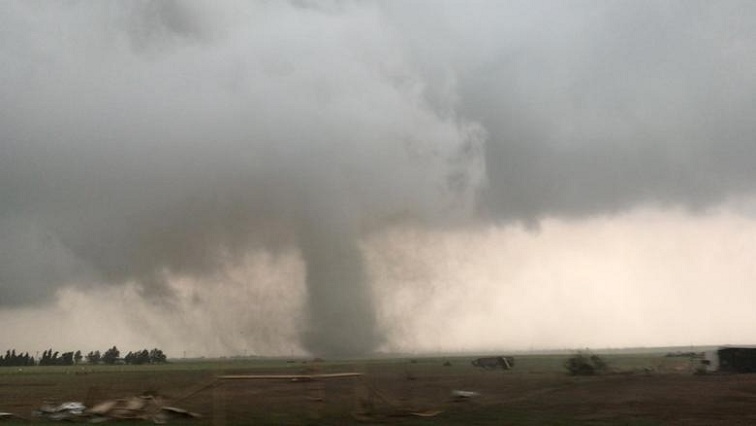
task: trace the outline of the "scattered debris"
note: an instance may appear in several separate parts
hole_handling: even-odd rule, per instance
[[[337,378],[356,377],[362,376],[363,373],[347,372],[345,373],[334,373],[312,374],[269,374],[247,375],[225,375],[217,376],[217,379],[224,380],[282,380],[302,380],[306,381],[313,380]]]
[[[162,424],[174,419],[187,419],[201,417],[197,414],[175,407],[163,406],[160,400],[152,396],[135,396],[121,399],[104,401],[99,403],[88,409],[80,402],[66,402],[56,406],[45,404],[34,412],[35,416],[54,421],[72,421],[88,419],[90,423],[98,423],[116,420],[144,420]]]
[[[481,396],[479,392],[459,390],[452,390],[451,394],[454,401],[465,401],[475,397]]]
[[[16,420],[21,419],[20,417],[12,413],[6,412],[0,412],[0,423],[1,421],[10,420]]]
[[[154,423],[161,424],[168,422],[169,420],[182,419],[192,419],[196,418],[201,417],[199,414],[187,411],[179,408],[165,406],[160,408],[160,412],[153,417],[152,419]]]
[[[500,368],[506,370],[512,369],[514,365],[514,358],[510,356],[495,356],[493,357],[483,357],[475,359],[471,363],[473,366],[485,369],[493,369]]]
[[[86,408],[82,402],[65,402],[58,405],[53,405],[46,403],[32,414],[36,417],[41,417],[46,419],[55,421],[72,420],[80,417],[83,415]]]
[[[105,401],[97,404],[87,412],[93,417],[93,420],[98,421],[102,418],[105,419],[141,419],[146,420],[151,419],[160,411],[160,404],[153,396],[135,396],[122,399]]]
[[[434,417],[443,412],[444,411],[438,410],[428,410],[426,411],[420,411],[410,412],[409,415],[419,417]]]

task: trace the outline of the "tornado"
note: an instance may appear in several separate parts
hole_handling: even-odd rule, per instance
[[[320,356],[356,356],[370,354],[380,345],[384,337],[377,323],[375,305],[371,296],[371,289],[365,272],[364,261],[356,240],[342,229],[313,226],[302,232],[300,247],[306,267],[307,319],[302,338],[302,345],[311,353]]]
[[[182,1],[40,2],[7,0],[0,3],[0,314],[13,316],[17,310],[77,309],[63,304],[80,294],[124,317],[137,317],[108,302],[120,294],[136,294],[126,305],[147,305],[161,314],[131,326],[135,335],[168,323],[186,327],[180,311],[201,317],[194,324],[208,325],[204,335],[190,328],[184,334],[212,347],[231,342],[216,353],[310,353],[317,356],[358,356],[390,348],[403,319],[391,319],[376,301],[381,280],[370,276],[370,240],[398,229],[463,233],[508,226],[536,229],[542,220],[607,217],[649,207],[676,208],[700,212],[742,199],[750,215],[756,190],[754,54],[756,2],[726,0],[723,6],[684,2],[588,1],[576,5],[552,0],[475,3],[474,8],[460,2],[308,1]],[[206,295],[219,289],[251,316],[243,323]],[[273,318],[261,306],[276,306],[287,312]],[[244,268],[250,258],[265,266],[251,273]],[[232,275],[235,286],[217,285]],[[32,328],[15,327],[16,336]],[[244,291],[271,287],[275,292]]]
[[[301,264],[284,261],[276,279],[266,277],[266,282],[287,282],[301,311],[289,313],[300,341],[289,342],[292,349],[320,356],[356,356],[375,352],[387,339],[386,325],[381,323],[361,246],[371,235],[407,219],[417,224],[442,223],[462,205],[467,205],[482,180],[482,137],[475,123],[456,115],[440,96],[428,96],[424,77],[401,38],[386,26],[390,18],[379,4],[279,3],[232,3],[148,1],[101,4],[59,3],[42,10],[35,3],[7,2],[0,6],[0,23],[6,36],[1,44],[0,96],[9,107],[0,116],[0,197],[0,309],[55,304],[67,290],[94,295],[129,288],[155,311],[180,317],[182,303],[213,320],[212,304],[183,285],[213,287],[231,273],[242,286],[264,286],[237,273],[246,258],[297,255]],[[250,340],[220,351],[243,347],[265,353],[264,341],[279,328],[264,319],[234,326],[244,331],[225,331],[225,341]],[[293,302],[247,296],[251,312],[263,304],[287,306]],[[217,336],[190,337],[215,342]]]

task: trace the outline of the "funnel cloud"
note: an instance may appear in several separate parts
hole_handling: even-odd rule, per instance
[[[177,313],[180,282],[209,283],[230,275],[254,255],[288,258],[265,264],[302,264],[285,278],[304,285],[302,312],[295,315],[300,347],[311,354],[349,356],[373,353],[392,340],[392,328],[378,304],[366,246],[376,239],[390,252],[385,236],[403,229],[463,233],[491,226],[537,229],[543,220],[587,218],[625,214],[640,208],[680,209],[693,214],[753,196],[756,185],[756,102],[756,6],[751,2],[648,1],[380,2],[319,1],[255,2],[166,1],[66,2],[7,1],[0,10],[0,311],[48,305],[73,298],[68,290],[105,294],[112,289],[131,288],[145,302]],[[276,304],[277,300],[249,300],[249,305]]]
[[[214,6],[210,3],[156,2],[96,4],[77,2],[45,6],[33,3],[6,3],[3,81],[3,203],[0,228],[4,234],[0,273],[0,304],[6,307],[50,301],[64,286],[83,286],[136,284],[146,299],[167,304],[172,297],[168,277],[212,278],[213,274],[256,250],[281,251],[294,244],[304,260],[308,318],[303,334],[304,347],[318,354],[358,354],[373,351],[382,341],[359,248],[359,236],[397,217],[439,221],[469,207],[482,175],[476,168],[482,142],[473,125],[453,115],[439,115],[421,98],[422,85],[396,35],[385,32],[376,6],[267,4]]]

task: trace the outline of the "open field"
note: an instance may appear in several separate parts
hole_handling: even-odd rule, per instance
[[[471,357],[441,357],[312,362],[277,360],[251,360],[180,361],[158,366],[99,366],[11,368],[0,368],[0,410],[31,418],[30,413],[44,402],[82,401],[89,406],[104,400],[148,393],[161,396],[167,405],[173,405],[204,415],[201,419],[172,423],[201,425],[288,424],[382,424],[415,425],[446,424],[513,425],[743,425],[756,423],[756,375],[692,375],[693,362],[685,358],[670,358],[657,354],[601,356],[610,363],[611,373],[594,377],[568,377],[561,366],[568,355],[517,356],[513,371],[479,370],[470,365]],[[364,376],[311,381],[296,381],[280,379],[252,380],[215,380],[223,375],[321,374],[356,371]],[[453,401],[452,390],[474,391],[480,394],[464,401]],[[410,413],[429,415],[433,417],[421,417]],[[35,424],[45,423],[32,419]]]

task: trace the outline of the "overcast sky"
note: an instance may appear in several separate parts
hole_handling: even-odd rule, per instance
[[[756,343],[756,313],[748,301],[756,300],[756,197],[756,3],[749,1],[424,1],[364,2],[283,1],[0,2],[0,322],[0,340],[21,350],[163,347],[169,355],[270,354],[362,354],[377,351],[489,350],[741,343]]]

